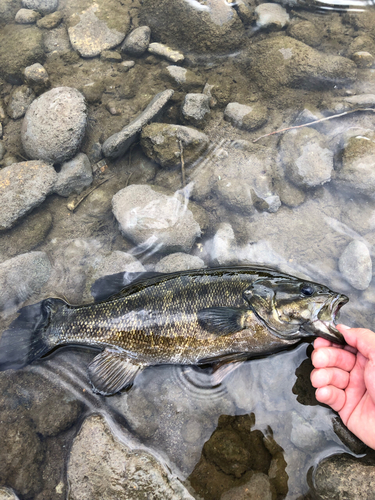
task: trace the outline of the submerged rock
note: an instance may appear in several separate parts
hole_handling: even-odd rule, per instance
[[[32,65],[25,68],[24,73],[26,83],[32,87],[36,92],[40,93],[48,87],[50,83],[48,74],[44,67],[40,63],[36,63]]]
[[[165,58],[170,61],[174,63],[181,62],[184,60],[184,55],[180,52],[172,49],[168,46],[164,44],[153,42],[148,47],[148,51],[152,54]]]
[[[185,96],[181,110],[184,121],[190,124],[197,126],[203,126],[208,114],[210,113],[210,96],[205,94],[197,93],[189,93]]]
[[[192,213],[176,196],[164,194],[153,189],[148,185],[131,185],[119,191],[112,199],[113,212],[120,225],[121,230],[125,236],[131,239],[135,244],[156,249],[161,252],[171,252],[176,251],[189,252],[195,241],[201,234],[201,230]]]
[[[322,37],[320,32],[312,22],[308,21],[303,21],[290,25],[287,31],[288,35],[312,47],[318,47],[322,42]]]
[[[33,9],[39,12],[44,15],[49,14],[57,10],[59,4],[59,0],[22,0],[22,4],[25,8],[29,9]]]
[[[23,86],[15,88],[10,97],[7,109],[7,114],[13,119],[18,119],[25,115],[28,108],[35,98],[36,97],[31,88],[24,85]]]
[[[68,28],[68,31],[71,43],[74,49],[77,50],[82,57],[94,57],[100,54],[103,50],[107,50],[115,47],[121,43],[125,37],[125,33],[121,33],[115,30],[110,30],[105,22],[99,19],[92,10],[88,10],[80,15],[80,21],[74,26]]]
[[[172,82],[180,87],[185,91],[202,90],[203,86],[203,79],[192,71],[186,68],[179,66],[175,65],[171,65],[166,68],[169,78]]]
[[[159,463],[153,455],[142,450],[133,451],[125,444],[115,439],[103,417],[99,415],[93,415],[86,419],[73,443],[72,449],[70,454],[67,473],[70,486],[69,500],[103,500],[103,491],[107,500],[137,500],[141,498],[151,498],[155,500],[194,500],[180,482]],[[100,474],[96,473],[100,469]]]
[[[21,24],[33,24],[35,23],[41,18],[41,14],[36,11],[28,9],[20,9],[17,13],[15,17],[15,22]]]
[[[42,286],[48,281],[51,271],[51,264],[45,252],[29,252],[31,253],[22,254],[15,257],[0,264],[0,309],[2,310],[18,306],[34,294],[39,292]]]
[[[365,290],[369,285],[372,279],[372,262],[369,250],[365,243],[358,240],[354,240],[344,250],[339,259],[339,269],[345,279],[355,288],[359,290]]]
[[[254,13],[256,17],[256,23],[259,28],[264,29],[269,29],[275,31],[281,30],[289,24],[289,15],[285,9],[280,5],[273,3],[262,3],[256,7]]]
[[[324,136],[315,130],[310,128],[305,128],[301,129],[296,129],[284,134],[280,142],[280,155],[281,161],[290,180],[299,187],[308,188],[318,186],[330,181],[333,170],[333,153],[328,147],[327,141]]]
[[[256,103],[252,106],[245,105],[234,102],[227,105],[224,111],[224,118],[229,121],[238,128],[250,131],[258,129],[267,123],[268,111],[266,107]]]
[[[174,95],[174,90],[166,90],[156,95],[141,114],[119,132],[113,135],[106,140],[103,145],[103,153],[105,157],[116,158],[123,155],[136,140],[139,136],[139,134],[144,126],[158,117],[163,110],[170,99]]]
[[[140,57],[147,49],[149,45],[150,41],[151,31],[148,26],[142,26],[133,30],[125,39],[121,47],[121,51],[131,56]]]
[[[83,138],[86,126],[86,107],[83,96],[77,89],[66,87],[57,87],[43,94],[34,101],[28,109],[23,122],[21,132],[22,145],[28,157],[32,159],[38,159],[50,162],[63,162],[73,157],[77,151]]]
[[[178,125],[173,125],[158,123],[153,123],[143,128],[141,136],[141,145],[146,155],[151,158],[162,166],[168,168],[176,166],[181,163],[181,147],[182,145],[185,165],[189,165],[199,158],[202,153],[207,149],[209,142],[208,136],[192,128]]]
[[[192,269],[199,269],[205,267],[204,261],[198,257],[186,254],[187,253],[178,252],[169,255],[165,257],[158,262],[155,267],[155,272],[173,272]]]
[[[57,176],[56,172],[52,165],[38,161],[30,161],[15,164],[0,170],[0,201],[2,208],[0,216],[0,231],[9,228],[20,218],[42,203],[48,195],[53,192]]]
[[[57,177],[57,180],[55,186],[54,191],[61,196],[67,197],[72,194],[79,194],[84,188],[89,186],[92,183],[93,179],[92,171],[89,159],[84,153],[80,153],[68,162],[63,163]]]

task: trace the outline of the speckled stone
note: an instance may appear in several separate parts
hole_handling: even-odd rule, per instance
[[[41,17],[41,15],[39,12],[29,9],[20,9],[17,13],[15,17],[15,22],[21,24],[33,24],[37,22]]]

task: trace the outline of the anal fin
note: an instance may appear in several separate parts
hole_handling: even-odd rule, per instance
[[[104,395],[111,395],[116,393],[122,389],[126,388],[132,385],[137,373],[143,369],[145,365],[141,363],[137,362],[130,358],[121,350],[107,348],[95,357],[88,367],[88,376],[95,392]]]

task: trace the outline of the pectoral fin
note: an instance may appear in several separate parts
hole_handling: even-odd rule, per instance
[[[197,315],[200,325],[209,332],[220,336],[238,332],[245,327],[241,325],[244,311],[244,309],[240,308],[217,307],[215,308],[209,308],[198,311]]]
[[[88,367],[88,376],[95,392],[104,395],[112,395],[119,391],[132,385],[135,377],[139,371],[143,369],[145,365],[135,361],[130,358],[123,352],[119,350],[107,348],[95,357]]]

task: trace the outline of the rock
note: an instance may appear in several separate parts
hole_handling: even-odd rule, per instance
[[[190,255],[180,252],[174,253],[167,256],[162,259],[156,264],[155,269],[156,272],[166,273],[179,271],[193,269],[199,269],[205,267],[204,261],[198,257]]]
[[[219,265],[219,266],[232,263],[236,258],[235,252],[236,242],[234,232],[231,225],[225,222],[220,224],[212,240],[209,244],[207,250],[210,257],[211,262],[215,265]]]
[[[59,0],[22,0],[22,5],[26,8],[35,10],[39,12],[43,15],[49,14],[57,10],[59,4]]]
[[[22,144],[25,152],[29,158],[59,163],[70,159],[75,155],[83,138],[86,126],[86,108],[83,95],[74,88],[64,87],[57,87],[43,94],[34,101],[27,111],[22,125],[21,134]]]
[[[27,217],[15,227],[8,231],[0,235],[0,260],[3,261],[16,255],[26,253],[32,250],[42,243],[50,230],[52,226],[52,217],[49,211],[40,211],[34,212]]]
[[[365,290],[370,285],[372,278],[372,262],[368,247],[361,240],[354,240],[344,250],[339,259],[339,269],[343,276],[352,286],[358,290]]]
[[[88,10],[80,15],[80,21],[74,26],[68,28],[68,30],[70,41],[74,49],[77,50],[82,57],[94,57],[100,54],[103,50],[107,50],[115,47],[121,43],[125,37],[125,33],[121,33],[115,30],[110,30],[105,22],[101,20],[94,14],[93,10]]]
[[[150,27],[154,38],[163,43],[170,44],[185,51],[199,52],[220,53],[232,51],[243,46],[246,39],[246,30],[232,5],[222,2],[209,2],[209,4],[201,4],[189,2],[182,0],[144,0],[140,14],[141,22]]]
[[[316,89],[330,88],[334,85],[343,85],[353,82],[356,77],[356,66],[354,62],[346,58],[339,56],[326,55],[288,36],[268,38],[252,45],[250,49],[250,55],[252,59],[251,72],[252,77],[263,90],[272,95],[278,94],[283,86],[295,88]]]
[[[51,29],[51,30],[43,34],[43,39],[45,51],[48,54],[64,55],[71,53],[75,54],[79,57],[77,53],[73,52],[72,49],[67,31],[65,26],[61,25],[55,29]]]
[[[0,500],[19,500],[16,494],[11,489],[3,487],[0,487]]]
[[[373,66],[375,62],[375,58],[371,53],[364,51],[358,51],[360,52],[355,52],[352,56],[352,60],[356,63],[357,67],[362,68],[369,68]]]
[[[133,57],[139,57],[144,54],[148,47],[150,42],[151,31],[148,26],[140,26],[132,31],[125,39],[121,47],[121,51]]]
[[[365,458],[357,458],[347,454],[336,454],[323,459],[316,467],[312,474],[307,475],[312,492],[313,498],[319,500],[330,500],[334,499],[341,500],[366,500],[372,498],[375,479],[375,471],[373,459]]]
[[[264,3],[257,6],[254,12],[256,19],[256,24],[258,28],[265,29],[269,29],[273,31],[278,31],[286,27],[289,23],[289,15],[285,9],[280,5],[272,3]]]
[[[344,146],[342,154],[342,165],[337,170],[335,181],[340,187],[345,189],[349,192],[368,196],[371,198],[375,198],[375,144],[373,141],[375,138],[373,131],[368,131],[365,135],[360,133],[348,138],[343,137]]]
[[[120,70],[124,72],[128,72],[129,70],[135,66],[135,62],[133,61],[123,61],[119,66],[119,70]]]
[[[35,92],[40,93],[47,89],[48,86],[50,85],[48,73],[42,65],[38,63],[32,65],[25,68],[24,72],[25,80],[28,85],[32,87]]]
[[[24,116],[28,108],[35,98],[36,97],[31,88],[24,85],[23,86],[15,88],[10,97],[7,109],[7,113],[12,119],[16,119],[20,118]]]
[[[197,160],[207,148],[209,143],[209,138],[204,134],[192,128],[178,125],[173,125],[158,123],[153,123],[143,128],[141,135],[141,145],[146,155],[155,161],[163,167],[170,168],[181,164],[181,148],[180,144],[182,144],[184,161],[186,166]]]
[[[120,251],[114,251],[108,255],[99,258],[95,265],[95,270],[92,279],[94,281],[102,277],[123,272],[126,273],[141,273],[146,271],[146,270],[139,260],[129,253],[127,253]]]
[[[10,309],[17,307],[34,294],[38,293],[43,285],[48,281],[51,271],[51,264],[45,252],[29,252],[31,253],[22,254],[15,257],[0,264],[0,310]]]
[[[292,418],[291,422],[292,428],[290,438],[291,442],[298,448],[305,451],[312,453],[317,452],[324,447],[326,439],[323,433],[316,429],[306,420],[300,415],[296,412],[292,412]]]
[[[244,105],[234,102],[227,105],[224,111],[224,118],[229,121],[238,128],[250,131],[258,129],[267,123],[268,112],[267,108],[257,103],[252,106]]]
[[[365,35],[361,35],[354,38],[354,39],[349,46],[348,51],[348,57],[352,57],[355,53],[364,51],[365,52],[369,52],[373,54],[375,54],[375,41],[373,37]]]
[[[221,495],[220,500],[273,500],[274,496],[274,491],[272,487],[269,479],[267,475],[262,473],[254,473],[251,477],[250,481],[246,482],[244,485],[232,488]]]
[[[106,140],[103,145],[103,152],[105,157],[114,158],[124,155],[129,148],[137,139],[142,128],[148,123],[156,119],[163,110],[170,99],[173,96],[174,90],[166,90],[157,94],[142,113],[128,125],[124,127],[121,131],[113,135]]]
[[[180,482],[163,468],[153,455],[139,449],[133,452],[127,445],[116,440],[104,418],[99,415],[92,415],[86,419],[73,443],[69,459],[67,475],[70,486],[69,500],[98,500],[103,498],[103,491],[105,491],[105,498],[109,500],[135,500],[152,495],[154,500],[194,500]],[[95,473],[100,469],[100,474]]]
[[[185,96],[181,110],[184,121],[195,126],[202,126],[207,117],[206,115],[210,113],[210,108],[209,106],[210,98],[208,95],[197,93],[190,93]]]
[[[201,234],[201,230],[192,213],[177,197],[164,194],[156,191],[148,185],[131,185],[119,191],[112,199],[113,212],[120,225],[121,231],[137,245],[148,245],[153,246],[161,252],[189,252],[195,241]]]
[[[41,17],[40,13],[36,11],[28,9],[20,9],[17,13],[15,17],[15,22],[21,24],[33,24],[37,22]]]
[[[333,168],[333,153],[328,147],[327,141],[324,136],[315,130],[306,127],[302,129],[295,129],[283,135],[280,144],[280,157],[286,173],[290,180],[299,187],[308,188],[318,186],[330,181]]]
[[[184,55],[180,52],[172,49],[166,45],[159,43],[154,42],[149,44],[148,50],[151,54],[159,56],[165,58],[170,61],[174,63],[181,62],[184,60]]]
[[[102,51],[100,58],[102,61],[116,63],[120,63],[122,62],[122,58],[120,54],[118,52],[114,51]]]
[[[63,12],[61,11],[56,11],[52,13],[47,15],[46,15],[41,19],[37,22],[37,27],[43,29],[52,29],[57,27],[63,19]]]
[[[0,24],[4,25],[13,22],[13,21],[18,10],[22,7],[21,0],[0,0]]]
[[[287,31],[288,35],[298,40],[303,43],[312,47],[316,47],[320,45],[322,41],[321,34],[313,23],[309,21],[302,21],[296,23],[289,26]]]
[[[41,31],[37,28],[33,26],[15,25],[8,25],[1,30],[0,37],[0,44],[1,48],[0,55],[0,72],[7,81],[14,85],[21,85],[23,82],[23,72],[24,68],[37,62],[44,63],[45,56]],[[18,50],[22,46],[22,51]]]
[[[17,163],[0,170],[0,200],[2,208],[0,219],[0,230],[10,228],[17,220],[37,206],[41,204],[48,195],[53,192],[54,187],[57,177],[57,175],[52,165],[38,161],[29,161],[27,162]]]
[[[183,67],[174,65],[169,65],[166,69],[170,80],[175,84],[182,89],[187,92],[202,90],[203,84],[203,79],[197,75],[192,71]]]
[[[54,191],[61,196],[67,197],[73,194],[78,194],[92,183],[93,179],[92,171],[89,159],[84,153],[80,153],[71,160],[62,164],[61,169],[57,177],[57,182],[56,180]]]

